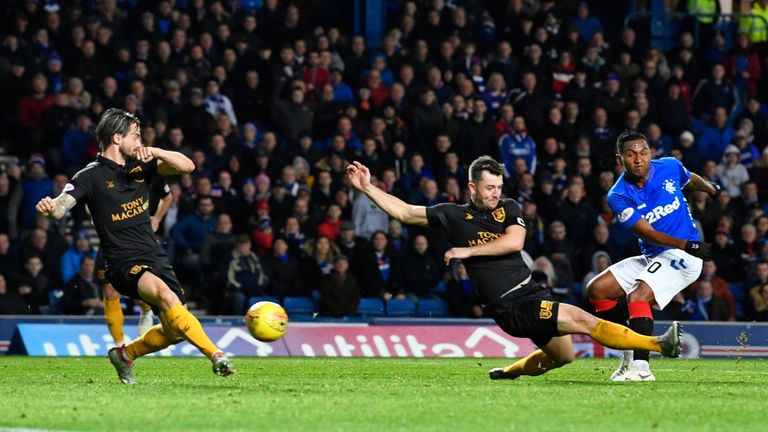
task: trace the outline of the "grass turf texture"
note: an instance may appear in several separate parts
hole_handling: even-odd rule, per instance
[[[608,378],[619,361],[615,359],[577,359],[573,364],[539,377],[524,377],[515,381],[489,381],[486,370],[507,364],[508,359],[363,359],[233,358],[239,374],[225,379],[213,375],[208,361],[201,358],[141,358],[135,370],[139,386],[120,385],[111,366],[102,358],[50,358],[0,357],[0,428],[35,428],[65,430],[274,430],[290,431],[341,430],[465,431],[510,430],[522,431],[611,430],[726,431],[763,429],[765,402],[768,398],[768,362],[756,360],[652,360],[657,383],[611,383]]]

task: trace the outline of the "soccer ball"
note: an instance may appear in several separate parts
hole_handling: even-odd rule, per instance
[[[288,317],[286,312],[280,305],[273,302],[266,301],[262,301],[256,303],[249,308],[245,317],[246,325],[250,334],[256,339],[263,342],[272,342],[281,338],[287,330],[288,322]]]

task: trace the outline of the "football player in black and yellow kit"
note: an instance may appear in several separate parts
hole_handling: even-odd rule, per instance
[[[149,183],[154,176],[184,174],[194,170],[194,163],[182,153],[142,146],[140,123],[137,117],[125,111],[112,108],[103,114],[95,131],[101,152],[97,159],[75,174],[57,198],[45,197],[37,205],[37,212],[57,220],[79,202],[84,202],[88,207],[101,243],[101,251],[107,263],[107,280],[123,295],[142,300],[151,305],[161,322],[129,344],[109,350],[108,356],[123,383],[136,384],[132,371],[135,359],[186,339],[211,360],[214,373],[226,377],[235,371],[228,357],[208,338],[196,317],[187,311],[182,290],[163,250],[152,231],[149,210]]]

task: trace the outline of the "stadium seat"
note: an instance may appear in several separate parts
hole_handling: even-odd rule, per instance
[[[443,300],[437,299],[420,299],[417,306],[417,312],[418,316],[423,317],[446,317],[450,315],[449,307]]]
[[[384,316],[384,302],[379,298],[362,298],[358,307],[358,313],[364,317],[379,317]]]
[[[61,309],[61,299],[64,294],[63,290],[59,289],[54,289],[48,292],[48,306],[46,310],[41,312],[48,315],[58,315],[63,313]]]
[[[283,306],[287,313],[290,319],[298,320],[305,319],[312,319],[317,309],[312,298],[308,297],[284,297]]]
[[[413,301],[406,299],[399,300],[393,299],[388,301],[386,306],[387,316],[392,317],[408,317],[415,316],[416,312],[416,305]]]
[[[253,296],[255,297],[250,297],[248,300],[248,307],[252,306],[254,304],[261,301],[267,301],[276,303],[280,304],[280,300],[278,297],[270,296]]]

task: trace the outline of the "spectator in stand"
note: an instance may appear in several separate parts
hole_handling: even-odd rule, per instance
[[[483,316],[483,309],[477,302],[475,296],[475,288],[469,277],[465,265],[459,261],[451,272],[451,276],[446,285],[446,290],[445,297],[452,315],[459,317],[478,318]]]
[[[737,37],[736,46],[732,49],[727,58],[725,66],[728,76],[733,83],[738,93],[738,97],[740,101],[746,101],[749,96],[756,96],[758,92],[758,88],[761,77],[761,66],[759,57],[752,47],[750,42],[748,33],[740,32]]]
[[[229,97],[220,92],[220,82],[214,77],[210,77],[205,80],[206,90],[205,107],[210,115],[215,118],[220,114],[226,114],[231,124],[237,126],[238,122],[235,114],[234,107]]]
[[[587,283],[611,266],[613,261],[608,253],[604,251],[598,250],[591,255],[591,265],[590,270],[584,277],[582,283],[582,287],[587,287]],[[585,303],[588,301],[587,290],[583,288],[581,302]],[[584,255],[583,251],[581,255]]]
[[[574,245],[584,245],[597,222],[597,216],[593,207],[586,198],[584,190],[583,183],[576,181],[572,181],[568,186],[566,196],[556,210],[560,219],[565,225],[568,237]]]
[[[213,233],[215,230],[214,205],[213,200],[210,196],[200,195],[195,200],[195,211],[181,219],[171,230],[171,235],[175,244],[177,255],[182,268],[188,270],[194,270],[199,273],[202,269],[200,266],[200,256],[203,241],[208,233]]]
[[[305,285],[305,290],[311,292],[314,297],[320,288],[321,281],[332,272],[334,260],[340,253],[338,247],[325,236],[320,236],[307,241],[304,246],[304,256],[301,263],[301,272]]]
[[[22,201],[21,208],[22,212],[21,229],[28,229],[33,227],[37,218],[37,214],[35,210],[36,203],[43,197],[53,195],[53,183],[46,173],[46,163],[41,154],[35,154],[29,159],[28,166],[28,171],[21,183],[22,193]]]
[[[52,95],[48,93],[48,88],[49,82],[43,74],[38,73],[33,77],[31,93],[23,97],[19,103],[18,114],[18,125],[21,126],[21,137],[24,144],[15,149],[18,154],[27,155],[41,151],[42,139],[42,120],[44,112],[54,105],[54,99]]]
[[[692,96],[693,112],[697,117],[708,122],[717,108],[723,107],[726,113],[730,113],[737,101],[735,88],[732,83],[725,78],[726,70],[723,64],[717,63],[712,66],[710,78],[702,80],[695,89]]]
[[[339,236],[342,223],[341,219],[341,207],[337,204],[330,204],[326,210],[325,219],[318,226],[317,231],[318,235],[326,236],[332,241],[336,242]]]
[[[334,258],[333,271],[323,279],[320,290],[320,296],[319,305],[321,314],[337,317],[356,315],[361,296],[361,290],[356,276],[349,271],[349,259],[344,255],[340,255]]]
[[[402,294],[403,288],[403,271],[400,257],[388,242],[387,234],[383,231],[376,231],[371,238],[371,253],[367,256],[363,272],[364,276],[360,279],[366,281],[363,291],[363,297],[381,297],[387,300],[394,297],[401,299],[406,297]]]
[[[219,272],[221,268],[221,261],[229,255],[235,245],[235,235],[233,232],[233,224],[230,215],[225,212],[217,216],[215,231],[211,233],[206,234],[202,242],[200,254],[200,264],[206,278],[211,284],[218,282],[220,278]]]
[[[721,321],[734,320],[734,316],[729,314],[728,305],[720,298],[714,295],[712,283],[707,280],[701,280],[696,283],[697,287],[695,291],[694,301],[694,307],[690,319],[694,321]]]
[[[705,128],[699,141],[698,146],[706,159],[714,160],[718,160],[722,157],[725,150],[730,144],[734,135],[734,131],[732,127],[728,125],[728,114],[725,107],[719,106],[713,110],[713,114],[710,125]]]
[[[726,188],[732,198],[740,197],[742,185],[749,180],[749,175],[747,170],[740,162],[741,153],[738,147],[731,144],[726,147],[723,153],[722,162],[718,165],[717,172],[722,187]]]
[[[599,19],[594,16],[590,16],[589,3],[584,1],[578,3],[576,16],[572,17],[570,21],[572,26],[577,28],[580,38],[585,41],[590,41],[596,32],[603,33],[603,26]]]
[[[33,314],[40,314],[40,307],[48,304],[48,295],[51,288],[50,280],[46,275],[41,257],[37,255],[31,255],[25,259],[23,271],[18,281],[19,292],[29,306]]]
[[[91,247],[91,243],[89,238],[87,232],[81,231],[76,234],[73,243],[64,253],[61,257],[61,281],[66,284],[82,269],[82,260],[84,256],[89,256],[95,259],[96,255],[96,251]]]
[[[764,260],[758,263],[756,267],[755,281],[753,286],[748,291],[748,298],[745,318],[749,320],[768,321],[768,260]]]
[[[754,311],[753,315],[753,319],[757,321],[764,322],[768,321],[768,282],[755,288],[759,288],[751,295],[752,307]]]
[[[678,148],[681,154],[683,164],[693,170],[700,170],[704,162],[704,155],[701,150],[699,145],[694,145],[695,140],[694,136],[690,131],[686,130],[679,135]]]
[[[17,288],[9,288],[6,277],[2,274],[0,274],[0,315],[22,315],[30,313],[27,304],[18,292]]]
[[[513,123],[513,131],[504,135],[499,140],[499,147],[502,161],[505,168],[504,177],[508,179],[512,176],[511,168],[512,168],[516,159],[522,158],[525,162],[528,171],[535,175],[537,162],[536,157],[536,144],[528,132],[525,119],[521,116],[515,116]]]
[[[262,218],[258,223],[252,233],[253,249],[258,256],[262,258],[266,255],[267,251],[272,248],[274,239],[274,232],[272,222],[267,218]]]
[[[222,269],[220,273],[225,279],[225,295],[229,300],[231,315],[243,315],[247,308],[247,297],[265,295],[268,282],[268,277],[259,258],[251,249],[251,239],[246,235],[242,234],[237,236],[234,248],[229,256],[222,260]]]
[[[733,295],[730,290],[728,283],[721,277],[717,274],[717,265],[712,261],[705,261],[703,265],[702,272],[699,280],[692,284],[690,288],[691,295],[695,298],[697,297],[697,292],[700,286],[701,282],[708,282],[708,289],[711,289],[713,294],[720,299],[726,304],[726,320],[736,320],[736,303]],[[704,299],[709,295],[703,295]]]
[[[93,256],[85,255],[81,258],[79,271],[68,281],[63,290],[63,295],[60,301],[61,311],[66,314],[73,315],[102,315],[104,306],[102,299],[100,283],[95,276],[95,260]]]
[[[403,255],[403,270],[404,292],[406,296],[415,302],[417,302],[419,298],[432,297],[436,295],[434,291],[437,285],[442,279],[442,274],[441,267],[433,256],[432,251],[429,250],[429,243],[426,235],[417,235],[413,238],[410,249]]]
[[[83,166],[86,147],[92,143],[95,136],[92,127],[92,122],[89,116],[85,114],[81,114],[77,116],[75,125],[64,133],[61,142],[61,148],[63,160],[65,163],[67,173],[74,174],[79,168]]]

